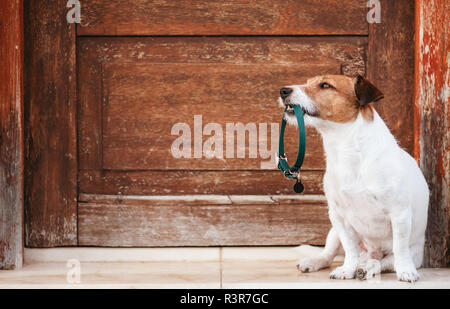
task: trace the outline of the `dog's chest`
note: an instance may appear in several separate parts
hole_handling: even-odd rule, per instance
[[[374,241],[387,238],[391,231],[390,221],[384,204],[381,197],[374,194],[377,184],[375,179],[374,170],[363,161],[357,153],[353,155],[346,155],[342,157],[328,158],[332,161],[327,163],[327,169],[324,181],[325,191],[328,199],[331,200],[330,207],[334,207],[334,211],[344,219],[345,223],[351,226],[357,233],[365,244],[369,244]]]
[[[336,212],[343,218],[345,223],[351,226],[361,238],[365,244],[369,244],[372,241],[377,241],[380,239],[386,239],[391,233],[391,227],[389,218],[384,206],[380,203],[367,191],[347,191],[343,190],[335,194],[335,202],[333,206]]]

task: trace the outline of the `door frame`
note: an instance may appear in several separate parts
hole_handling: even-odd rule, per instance
[[[25,54],[25,93],[23,99],[20,91],[19,98],[25,108],[11,109],[8,116],[15,116],[17,126],[7,126],[8,132],[20,132],[14,139],[0,145],[0,154],[4,160],[3,148],[12,145],[19,147],[18,155],[6,158],[6,163],[15,167],[15,171],[24,176],[8,187],[0,188],[0,194],[12,189],[19,198],[20,203],[0,203],[1,210],[14,209],[18,215],[15,220],[9,218],[5,223],[15,231],[15,236],[0,234],[0,252],[8,246],[11,258],[0,255],[0,265],[20,268],[23,257],[23,242],[16,236],[26,232],[26,247],[37,247],[77,246],[77,198],[76,87],[76,25],[65,22],[67,8],[56,1],[44,4],[26,0],[24,8],[24,24],[18,23],[19,43],[25,38],[24,52],[19,44],[19,50]],[[407,0],[397,1],[381,0],[382,24],[369,24],[369,40],[367,66],[367,76],[387,93],[383,104],[393,104],[404,109],[404,104],[410,105],[415,121],[393,129],[394,133],[401,132],[410,136],[406,145],[401,145],[414,154],[426,176],[432,192],[430,203],[429,224],[425,254],[425,266],[447,266],[449,256],[449,209],[441,206],[450,204],[449,197],[443,194],[449,177],[448,157],[444,143],[449,122],[440,129],[426,130],[427,126],[435,120],[429,109],[442,113],[444,104],[419,73],[432,59],[425,57],[421,50],[427,35],[435,33],[439,27],[430,23],[421,24],[434,18],[441,18],[445,11],[445,0],[433,0],[435,7],[423,0],[411,1]],[[18,63],[15,73],[7,78],[12,79],[16,76],[20,85],[23,78],[21,57],[16,55],[2,61],[9,63]],[[428,73],[446,77],[448,72],[433,66]],[[417,30],[422,24],[424,37],[416,34],[414,46],[414,24]],[[18,39],[10,37],[7,44],[0,46],[2,52]],[[7,1],[10,10],[16,3],[22,8],[22,0]],[[2,107],[9,97],[9,93],[0,92]],[[431,163],[437,155],[439,160],[438,175],[435,175],[436,165]],[[445,42],[443,33],[435,42]],[[383,60],[385,54],[390,54],[389,62]],[[432,100],[431,104],[425,104],[424,97]],[[25,225],[23,221],[23,202],[25,206]],[[25,167],[16,164],[23,161],[25,155]],[[445,52],[445,47],[437,53],[442,56]],[[44,21],[49,19],[55,21],[50,25]],[[393,115],[384,115],[382,106],[379,114],[389,117]],[[20,146],[24,135],[25,147]],[[448,224],[435,225],[443,220]],[[415,69],[412,64],[415,55]],[[390,80],[396,80],[395,86]],[[23,127],[21,119],[25,119]]]
[[[450,196],[449,192],[450,182],[450,141],[448,135],[450,131],[450,112],[448,108],[448,96],[450,84],[449,58],[450,42],[448,38],[450,19],[448,12],[450,8],[450,3],[445,0],[416,0],[415,28],[421,31],[416,31],[415,42],[415,115],[414,119],[415,139],[415,144],[414,154],[424,174],[430,189],[430,198],[424,257],[424,267],[450,267]],[[428,53],[426,46],[431,47]]]

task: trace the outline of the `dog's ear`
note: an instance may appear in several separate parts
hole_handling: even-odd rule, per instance
[[[361,105],[359,106],[364,106],[369,103],[378,101],[384,97],[383,93],[372,84],[366,79],[360,75],[359,74],[356,78],[355,87],[355,92],[357,100],[357,102]]]

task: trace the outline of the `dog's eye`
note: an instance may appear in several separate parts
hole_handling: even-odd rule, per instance
[[[323,82],[319,84],[319,87],[322,89],[329,89],[333,88],[333,86],[325,82]]]

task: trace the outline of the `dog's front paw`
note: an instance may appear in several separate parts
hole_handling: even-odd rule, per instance
[[[329,262],[325,259],[321,257],[314,257],[312,258],[305,258],[297,262],[297,269],[302,272],[305,273],[311,272],[315,272],[321,269],[329,266]]]
[[[396,267],[396,272],[398,280],[408,282],[412,282],[410,283],[417,281],[420,277],[420,276],[416,269],[412,264],[411,266],[403,267]]]
[[[338,267],[330,273],[330,278],[333,279],[355,279],[356,267],[348,267],[340,266],[342,267]]]

